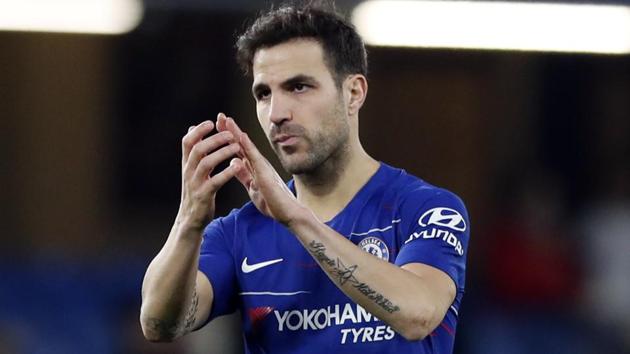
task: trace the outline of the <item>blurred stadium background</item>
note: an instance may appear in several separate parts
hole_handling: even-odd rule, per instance
[[[233,41],[244,20],[269,5],[260,1],[145,0],[143,20],[130,33],[111,35],[0,31],[0,251],[0,353],[105,353],[241,353],[237,316],[229,316],[174,344],[151,344],[144,340],[138,323],[141,281],[146,266],[162,245],[178,208],[180,141],[188,126],[224,111],[233,115],[270,152],[257,124],[249,79],[242,76],[234,63]],[[457,192],[467,203],[472,223],[467,286],[456,341],[456,354],[581,353],[630,353],[630,54],[616,55],[408,48],[369,46],[370,92],[361,116],[361,133],[366,149],[376,157]],[[231,183],[217,196],[220,216],[247,199],[239,185]],[[357,1],[337,1],[347,13]]]

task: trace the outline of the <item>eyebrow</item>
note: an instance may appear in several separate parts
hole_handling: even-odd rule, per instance
[[[282,82],[280,85],[283,88],[290,88],[296,84],[301,83],[312,84],[312,85],[317,83],[317,80],[313,76],[302,74],[298,74]],[[252,88],[252,92],[255,97],[257,93],[263,90],[268,90],[269,86],[264,83],[257,83]]]
[[[301,83],[314,84],[318,81],[313,77],[308,75],[300,74],[295,76],[288,79],[281,83],[281,87],[285,88],[289,88],[295,85]]]

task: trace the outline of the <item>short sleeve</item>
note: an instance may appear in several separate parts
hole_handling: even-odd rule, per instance
[[[426,191],[421,193],[417,191],[411,193],[400,206],[401,224],[400,232],[402,232],[400,250],[395,262],[399,266],[410,263],[423,263],[439,269],[448,274],[454,281],[458,289],[463,289],[465,281],[465,269],[467,249],[469,238],[469,220],[467,211],[461,199],[452,193],[442,189],[434,189],[427,198]]]
[[[237,284],[232,250],[230,246],[233,243],[226,241],[232,239],[229,227],[226,225],[233,216],[234,210],[231,214],[224,218],[218,218],[212,221],[206,228],[204,232],[200,253],[199,266],[199,270],[207,276],[212,286],[214,295],[212,306],[208,321],[220,316],[234,312],[236,308],[236,294]]]

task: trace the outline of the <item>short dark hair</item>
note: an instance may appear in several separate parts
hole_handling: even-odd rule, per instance
[[[254,56],[259,49],[271,47],[291,40],[303,38],[316,40],[321,44],[324,52],[324,60],[339,87],[346,75],[357,74],[367,75],[367,54],[363,41],[356,31],[353,25],[334,10],[334,6],[330,5],[328,10],[324,5],[309,4],[301,7],[293,5],[283,5],[277,9],[273,8],[259,16],[238,39],[236,43],[237,55],[237,61],[245,74],[251,73]]]

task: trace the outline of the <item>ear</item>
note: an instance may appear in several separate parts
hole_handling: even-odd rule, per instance
[[[355,74],[347,77],[344,83],[344,91],[346,94],[347,109],[349,115],[356,115],[363,104],[365,100],[367,95],[368,87],[367,79],[363,75],[359,74]]]

